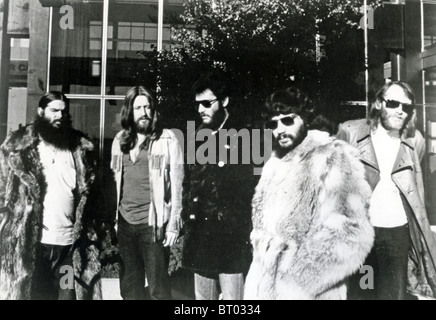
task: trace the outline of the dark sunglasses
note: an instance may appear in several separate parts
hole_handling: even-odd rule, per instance
[[[299,116],[296,114],[292,114],[294,115],[289,115],[281,118],[277,120],[270,120],[265,123],[265,127],[268,129],[270,129],[275,130],[278,126],[278,122],[280,121],[283,125],[287,126],[291,126],[295,124],[294,119]]]
[[[218,98],[213,100],[208,100],[194,101],[196,110],[198,110],[199,106],[201,105],[206,108],[210,108],[213,103],[219,100]]]
[[[385,102],[386,108],[392,109],[396,109],[397,108],[401,105],[404,112],[405,111],[406,113],[410,113],[414,111],[415,106],[412,104],[401,103],[401,102],[394,100],[384,100]]]

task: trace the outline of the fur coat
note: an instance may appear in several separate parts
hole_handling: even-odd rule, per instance
[[[10,134],[0,148],[0,208],[9,210],[9,218],[0,235],[0,299],[16,299],[21,300],[34,298],[32,293],[37,289],[34,280],[38,243],[41,238],[43,203],[46,186],[43,170],[37,147],[40,141],[32,123]],[[75,191],[75,219],[73,233],[74,240],[73,247],[73,259],[75,286],[77,299],[101,299],[99,248],[89,208],[90,204],[89,196],[95,177],[95,166],[94,145],[81,132],[73,130],[74,144],[71,149],[76,169],[76,177],[77,185]]]
[[[252,210],[253,230],[251,234],[251,240],[253,247],[253,260],[247,277],[244,298],[249,300],[312,299],[346,299],[346,278],[355,272],[363,263],[373,244],[374,232],[367,213],[371,191],[364,177],[364,169],[354,148],[319,131],[310,131],[301,144],[280,159],[273,156],[265,165],[252,202]]]

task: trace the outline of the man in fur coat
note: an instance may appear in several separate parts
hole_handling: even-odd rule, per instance
[[[370,195],[370,188],[364,177],[364,169],[354,148],[343,142],[330,137],[328,133],[316,130],[308,130],[314,116],[314,110],[308,98],[295,87],[273,93],[267,101],[267,117],[266,128],[272,129],[275,143],[273,155],[265,165],[252,202],[252,212],[253,230],[251,234],[251,240],[253,247],[253,259],[246,281],[244,300],[261,299],[274,300],[287,299],[345,299],[347,277],[355,272],[361,265],[372,247],[374,234],[367,212]]]
[[[89,196],[95,177],[95,166],[94,145],[83,133],[72,129],[68,111],[69,107],[67,98],[61,92],[53,91],[45,94],[39,101],[38,114],[34,123],[20,128],[8,136],[2,145],[0,152],[0,299],[60,299],[65,300],[101,298],[99,250],[91,216]]]

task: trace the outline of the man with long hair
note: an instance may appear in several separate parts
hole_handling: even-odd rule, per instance
[[[337,137],[346,141],[358,148],[361,160],[365,166],[366,178],[372,188],[372,193],[369,210],[372,224],[375,228],[375,244],[365,263],[372,268],[374,276],[374,288],[362,290],[359,278],[363,275],[358,273],[350,286],[350,299],[407,299],[406,293],[436,297],[436,242],[430,228],[425,207],[423,178],[420,164],[425,152],[425,142],[421,134],[416,128],[416,112],[414,95],[411,87],[406,82],[394,81],[382,86],[376,95],[367,119],[363,119],[348,121],[340,125]]]
[[[316,115],[316,111],[311,101],[302,91],[295,86],[272,93],[267,99],[265,117],[265,128],[272,130],[275,143],[272,156],[265,164],[252,201],[252,212],[253,230],[250,236],[253,247],[253,259],[246,279],[244,299],[258,300],[346,299],[346,279],[357,270],[369,252],[373,242],[373,229],[369,221],[367,210],[370,194],[370,188],[364,177],[364,169],[358,158],[357,150],[345,143],[332,137],[324,130],[313,130],[314,119],[318,119],[315,127],[324,129]]]
[[[136,86],[127,91],[121,113],[121,123],[123,130],[118,133],[113,141],[111,167],[115,175],[117,190],[117,235],[121,259],[120,282],[121,297],[126,300],[146,299],[145,283],[148,282],[150,299],[170,299],[171,295],[168,269],[169,247],[176,242],[181,226],[181,199],[183,175],[183,155],[181,147],[174,133],[160,126],[159,115],[152,92],[141,86]]]
[[[96,160],[93,143],[82,133],[72,128],[69,113],[69,102],[65,95],[57,91],[52,91],[43,95],[39,102],[35,121],[11,133],[0,148],[0,212],[4,212],[0,227],[0,299],[60,299],[65,300],[101,298],[100,277],[99,247],[92,217],[94,210],[90,210],[91,191],[94,184]]]

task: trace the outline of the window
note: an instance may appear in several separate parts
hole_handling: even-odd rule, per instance
[[[423,13],[424,35],[424,48],[427,49],[433,46],[435,46],[436,42],[436,1],[429,1],[423,3]]]
[[[152,53],[157,48],[158,22],[158,0],[141,1],[121,0],[98,0],[94,1],[76,1],[68,3],[74,11],[74,28],[61,28],[59,22],[63,16],[58,7],[53,7],[51,11],[52,21],[51,29],[48,85],[50,90],[58,90],[64,92],[71,99],[71,112],[75,128],[82,130],[98,142],[103,172],[108,169],[110,156],[110,144],[116,133],[120,128],[120,118],[119,114],[126,91],[131,87],[140,84],[152,88],[156,87],[156,76],[151,68],[148,53]],[[163,49],[170,49],[173,44],[171,38],[171,27],[181,24],[180,16],[183,12],[182,0],[170,0],[164,2],[163,31]]]

